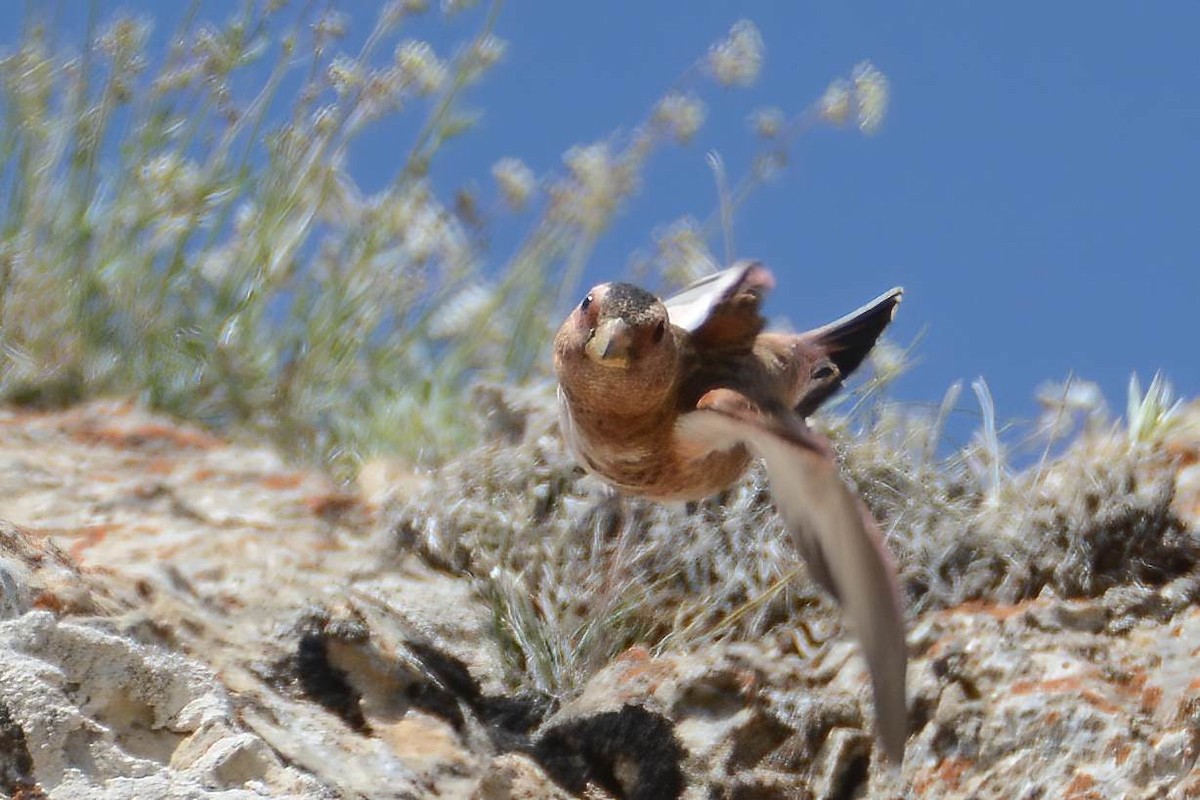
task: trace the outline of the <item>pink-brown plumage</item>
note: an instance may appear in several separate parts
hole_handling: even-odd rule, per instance
[[[893,567],[870,513],[841,480],[829,444],[808,428],[805,420],[863,360],[894,313],[902,292],[897,288],[832,324],[803,334],[764,333],[760,301],[775,283],[769,271],[755,262],[742,262],[697,284],[664,302],[630,284],[612,283],[595,286],[567,318],[554,340],[563,434],[584,467],[622,491],[658,500],[695,500],[720,492],[741,477],[755,456],[764,458],[777,506],[813,576],[840,601],[859,638],[871,672],[879,731],[888,757],[897,764],[902,759],[907,726],[904,682],[907,662],[902,610]]]

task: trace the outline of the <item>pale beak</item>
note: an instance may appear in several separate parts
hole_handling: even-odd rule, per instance
[[[628,323],[620,319],[609,319],[601,322],[594,330],[585,347],[585,351],[592,360],[603,366],[624,368],[628,366],[632,341],[632,331]]]

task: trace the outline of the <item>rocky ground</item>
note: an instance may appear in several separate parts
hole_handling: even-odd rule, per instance
[[[0,794],[23,798],[298,797],[426,798],[722,798],[975,797],[1032,798],[1200,798],[1200,573],[1193,568],[1162,583],[1115,585],[1093,599],[1061,600],[1049,593],[1010,606],[978,601],[924,613],[910,622],[912,734],[902,768],[875,759],[864,670],[849,636],[833,634],[824,642],[781,636],[758,642],[728,642],[658,656],[635,646],[598,671],[575,697],[558,707],[538,695],[508,691],[488,609],[469,580],[399,546],[379,488],[347,493],[315,474],[290,469],[272,452],[234,444],[111,401],[53,413],[0,411],[0,603]],[[1175,511],[1194,537],[1200,522],[1200,438],[1174,441]],[[414,476],[389,476],[379,484],[401,495],[420,486]]]

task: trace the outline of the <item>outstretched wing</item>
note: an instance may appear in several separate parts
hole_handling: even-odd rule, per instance
[[[695,411],[682,415],[678,424],[680,437],[718,449],[742,443],[764,459],[776,505],[811,573],[841,604],[861,644],[872,678],[876,722],[887,757],[895,764],[901,763],[908,729],[905,691],[907,656],[904,623],[894,568],[870,512],[841,480],[830,446],[790,411],[764,412],[747,397],[729,389],[716,389],[703,396]]]
[[[760,312],[762,297],[774,286],[774,280],[769,270],[756,261],[740,261],[732,267],[702,279],[675,295],[663,301],[672,324],[688,331],[695,346],[702,348],[749,347],[766,322]]]
[[[817,366],[823,364],[833,368],[812,375],[795,405],[795,411],[803,417],[808,417],[831,395],[835,392],[866,357],[894,316],[903,294],[903,289],[897,286],[856,310],[829,324],[799,335],[799,346],[809,353],[809,362]]]

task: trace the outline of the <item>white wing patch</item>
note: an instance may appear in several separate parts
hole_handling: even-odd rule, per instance
[[[714,305],[723,299],[729,290],[740,283],[749,269],[755,266],[755,262],[747,261],[740,261],[732,267],[701,279],[673,296],[663,301],[671,323],[690,332],[700,327],[708,318]]]

